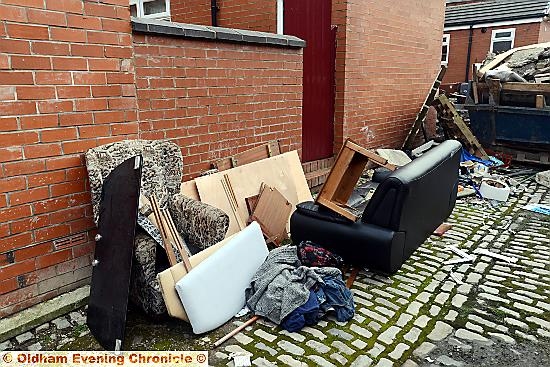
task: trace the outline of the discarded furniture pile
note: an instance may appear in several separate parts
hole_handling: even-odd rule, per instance
[[[196,334],[204,333],[223,325],[247,305],[255,315],[253,320],[263,317],[294,331],[315,323],[327,312],[334,312],[339,321],[346,321],[354,315],[353,297],[343,281],[341,270],[326,262],[323,268],[314,268],[302,263],[297,246],[288,246],[289,219],[297,204],[312,200],[297,152],[282,153],[275,142],[216,163],[217,170],[189,182],[181,184],[183,161],[179,147],[171,142],[137,140],[118,142],[91,149],[85,154],[92,192],[94,217],[98,226],[88,316],[88,324],[92,333],[105,349],[117,351],[123,349],[127,307],[130,300],[150,317],[160,317],[166,314],[189,323]],[[276,311],[272,304],[274,299],[282,300]],[[276,250],[269,252],[268,244]]]
[[[464,107],[468,113],[473,132],[486,147],[512,155],[516,161],[550,165],[550,43],[542,43],[516,48],[498,55],[490,55],[479,70],[474,73],[474,77],[466,103]]]
[[[431,92],[425,104],[435,103],[450,138],[440,143],[429,141],[416,148],[403,151],[387,149],[368,150],[349,139],[345,141],[318,195],[313,200],[297,151],[283,152],[276,141],[215,162],[211,170],[193,180],[181,183],[183,160],[179,146],[169,142],[140,140],[116,142],[89,150],[86,155],[95,219],[98,227],[87,322],[93,335],[105,349],[119,351],[124,348],[126,314],[129,300],[152,318],[167,316],[189,323],[194,333],[201,334],[218,328],[235,316],[253,315],[244,324],[213,344],[217,346],[260,318],[265,318],[291,333],[316,324],[328,313],[341,323],[350,320],[355,312],[353,296],[349,289],[361,268],[393,275],[431,234],[442,236],[451,227],[444,222],[453,210],[457,197],[477,196],[482,205],[493,207],[521,188],[521,182],[514,182],[514,174],[504,162],[486,152],[450,101]],[[424,107],[407,139],[406,145],[413,143],[425,119]],[[536,177],[542,184],[550,185],[550,174],[542,172]],[[468,262],[473,256],[451,249]],[[549,210],[540,206],[529,210]],[[342,277],[350,272],[346,284]]]

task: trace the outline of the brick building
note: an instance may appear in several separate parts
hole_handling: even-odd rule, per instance
[[[171,139],[180,145],[184,158],[184,179],[188,179],[208,168],[212,161],[278,138],[285,150],[297,149],[304,158],[303,105],[317,99],[305,96],[307,72],[303,40],[285,33],[284,26],[301,25],[300,16],[286,24],[282,18],[291,8],[292,0],[217,0],[217,25],[245,30],[207,27],[212,19],[211,0],[0,0],[0,318],[88,282],[95,230],[83,153],[89,148],[121,139]],[[412,1],[324,0],[322,51],[334,55],[322,64],[333,69],[323,81],[323,103],[316,107],[329,117],[319,122],[325,129],[323,158],[333,154],[347,135],[368,146],[400,146],[438,71],[444,11],[444,0]],[[317,28],[304,37],[313,45]],[[318,0],[301,0],[294,4],[316,5]],[[194,25],[165,22],[157,19],[200,24]],[[316,143],[314,134],[307,146],[310,150]],[[308,113],[315,113],[315,106],[308,105]],[[308,17],[308,23],[316,24],[316,18]],[[305,15],[309,8],[299,8]]]
[[[443,41],[442,63],[447,65],[448,69],[443,84],[445,89],[452,89],[456,84],[470,80],[472,76],[472,66],[483,61],[489,52],[499,53],[511,48],[550,41],[550,24],[548,20],[548,15],[550,4],[549,0],[510,0],[458,1],[448,0],[447,3]]]

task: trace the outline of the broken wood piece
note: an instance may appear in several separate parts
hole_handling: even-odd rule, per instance
[[[214,345],[216,348],[232,337],[261,318],[261,316],[255,315],[247,321],[241,325],[239,326],[229,333],[215,342]]]
[[[461,279],[457,277],[455,273],[451,271],[449,274],[450,276],[457,284],[462,285],[463,283]]]
[[[164,221],[162,213],[155,195],[152,195],[150,198],[151,207],[152,207],[156,222],[158,224],[158,228],[167,254],[170,265],[173,266],[177,264],[177,260],[172,246],[172,242],[168,233],[167,225]]]
[[[246,198],[245,199],[249,215],[252,215],[256,206],[260,195],[259,194]]]
[[[472,261],[474,260],[474,257],[461,250],[454,246],[448,246],[445,248],[453,252],[457,255],[465,259],[468,259]]]
[[[257,205],[258,200],[261,194],[265,187],[265,183],[261,183],[260,188],[258,194],[250,197],[245,198],[245,202],[247,206],[249,218],[253,213]]]
[[[462,142],[467,149],[474,153],[479,151],[479,157],[488,161],[489,157],[479,142],[479,141],[466,124],[454,106],[445,95],[441,95],[434,101],[434,105],[438,112],[438,116],[445,130],[450,134],[452,138],[456,138]]]
[[[478,82],[473,82],[472,84],[473,94],[474,104],[478,104],[479,102],[479,95],[478,86]],[[477,75],[476,73],[475,75]]]
[[[316,199],[315,203],[319,204],[328,208],[352,221],[356,221],[358,217],[353,211],[349,210],[347,203],[354,189],[366,166],[370,162],[388,169],[394,171],[397,167],[378,155],[360,146],[348,138],[342,147],[331,170]]]
[[[189,260],[190,252],[188,248],[181,238],[170,214],[167,209],[163,209],[162,213],[166,222],[173,241],[175,246],[178,250],[182,259],[184,267],[187,272],[191,271],[192,266]]]
[[[473,262],[475,258],[471,255],[468,254],[454,246],[447,246],[444,250],[449,250],[453,252],[460,257],[459,259],[455,259],[449,260],[444,263],[446,265],[451,265],[469,262]]]
[[[424,103],[421,108],[405,141],[401,149],[410,149],[417,135],[419,130],[422,128],[430,107],[436,96],[438,92],[444,76],[446,72],[447,68],[445,65],[442,65],[440,71],[435,80],[430,91],[427,96]]]
[[[545,95],[536,95],[536,108],[541,109],[546,107]]]
[[[446,232],[452,228],[452,225],[448,223],[442,223],[441,225],[436,228],[436,229],[433,233],[434,235],[442,237]]]
[[[269,240],[278,245],[287,237],[286,232],[286,224],[292,211],[292,206],[288,201],[277,189],[262,185],[262,190],[260,193],[255,209],[250,217],[250,221],[257,221],[261,228],[263,233]]]
[[[514,263],[518,263],[519,259],[515,257],[506,256],[492,252],[484,248],[479,248],[474,251],[475,254],[482,255],[490,257],[507,262],[511,264]]]
[[[212,164],[219,171],[223,171],[257,161],[275,156],[281,154],[280,142],[276,140],[245,151],[236,155],[218,160]]]
[[[359,269],[355,267],[351,269],[350,275],[348,278],[346,282],[346,287],[350,290],[359,272]]]
[[[236,220],[240,230],[245,229],[246,225],[241,217],[239,213],[239,206],[228,175],[224,173],[222,180],[222,185],[230,205],[231,209]]]

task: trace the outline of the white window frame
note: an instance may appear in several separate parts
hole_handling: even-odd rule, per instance
[[[277,34],[284,34],[284,0],[277,0]]]
[[[516,28],[510,28],[506,29],[500,29],[492,30],[491,45],[490,52],[493,53],[494,47],[494,43],[497,42],[507,42],[511,41],[511,49],[514,48]],[[511,35],[508,37],[500,38],[496,38],[497,33],[505,33],[509,31]]]
[[[144,8],[143,3],[148,1],[146,0],[129,0],[130,5],[136,5],[137,13],[137,17],[140,18],[149,18],[156,19],[161,18],[166,19],[170,19],[170,0],[165,0],[166,6],[166,11],[164,12],[154,14],[146,15],[144,13]]]
[[[447,52],[446,59],[444,62],[442,59],[441,64],[447,66],[448,65],[450,50],[450,39],[451,35],[449,34],[443,34],[442,46],[447,46]]]

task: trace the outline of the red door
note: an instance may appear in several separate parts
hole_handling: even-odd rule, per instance
[[[303,83],[303,124],[302,139],[303,161],[312,161],[333,156],[334,124],[335,73],[335,40],[336,32],[331,27],[331,0],[284,0],[284,33],[296,36],[305,40],[307,44],[304,50]]]

